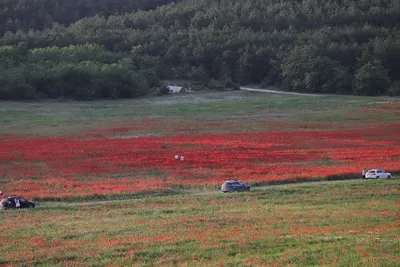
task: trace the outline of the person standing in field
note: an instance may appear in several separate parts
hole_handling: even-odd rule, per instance
[[[184,161],[184,156],[182,154],[180,157],[180,161]]]
[[[180,157],[179,156],[177,153],[175,156],[175,160],[177,160],[178,161]]]
[[[19,197],[15,197],[14,202],[15,200],[15,206],[16,208],[20,208],[20,204]]]

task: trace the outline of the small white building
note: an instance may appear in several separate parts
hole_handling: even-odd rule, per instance
[[[170,93],[178,93],[182,90],[182,86],[174,86],[168,85],[167,88],[168,88]]]
[[[194,92],[194,90],[192,90],[190,86],[188,88],[181,86],[172,85],[168,85],[167,88],[168,88],[170,93],[180,93],[183,89],[184,91],[185,92]]]

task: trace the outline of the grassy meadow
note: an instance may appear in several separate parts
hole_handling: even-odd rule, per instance
[[[0,102],[0,189],[7,195],[19,194],[36,201],[37,208],[30,210],[14,210],[0,211],[1,224],[0,237],[0,266],[306,266],[395,266],[399,262],[400,196],[400,99],[387,97],[321,96],[284,95],[236,91],[232,92],[205,92],[128,100],[81,102],[70,101]],[[240,179],[255,186],[250,193],[224,194],[218,192],[219,185],[227,179]],[[384,168],[393,173],[393,180],[359,180],[362,168]],[[317,184],[283,185],[279,187],[264,186],[298,181],[325,181]],[[174,154],[184,154],[185,162],[174,161]]]
[[[209,132],[222,131],[217,127],[200,127],[196,125],[200,122],[220,123],[228,123],[238,127],[238,131],[268,130],[275,127],[264,124],[258,125],[257,122],[267,123],[280,122],[313,123],[332,123],[331,127],[338,125],[352,125],[356,126],[379,122],[384,123],[397,123],[400,115],[400,98],[380,97],[337,96],[333,95],[307,96],[268,94],[253,92],[233,91],[235,92],[198,92],[190,94],[176,95],[140,99],[97,101],[90,102],[62,101],[20,102],[4,101],[0,102],[0,133],[7,134],[12,133],[33,136],[54,136],[76,134],[86,130],[108,128],[135,124],[143,120],[153,119],[168,120],[168,125],[163,125],[162,129],[155,127],[149,129],[144,133],[151,134],[163,133],[164,128],[175,128],[179,125],[192,126],[194,132]]]
[[[59,102],[1,102],[0,115],[1,136],[0,168],[1,190],[10,194],[19,194],[39,200],[69,200],[127,198],[157,193],[172,194],[183,189],[216,190],[224,180],[240,179],[255,185],[261,185],[301,180],[340,179],[358,177],[363,168],[385,168],[392,172],[400,172],[400,145],[400,102],[398,98],[380,98],[345,96],[314,96],[284,95],[236,91],[232,92],[206,92],[129,100],[84,102],[67,101]],[[185,162],[176,162],[173,157],[177,154],[184,154]]]
[[[74,203],[42,202],[33,210],[6,211],[2,213],[0,263],[5,266],[398,266],[400,237],[399,217],[400,213],[400,177],[390,180],[356,180],[304,185],[289,185],[264,189],[256,189],[248,193],[225,194],[221,193],[195,194],[183,196],[156,197],[112,202]]]

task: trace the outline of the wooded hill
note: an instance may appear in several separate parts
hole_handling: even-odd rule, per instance
[[[0,41],[0,99],[22,99],[42,97],[68,97],[80,99],[136,97],[154,92],[162,79],[190,79],[205,87],[214,88],[234,87],[240,84],[258,83],[264,85],[279,85],[282,89],[302,92],[377,95],[385,94],[400,95],[400,0],[331,1],[309,0],[196,0],[168,1],[154,0],[120,1],[68,0],[63,2],[58,0],[0,0],[1,18],[8,19],[1,30],[6,31]]]
[[[177,1],[171,0],[0,0],[0,36],[9,31],[14,32],[18,30],[27,31],[30,29],[37,30],[41,30],[47,28],[51,28],[53,23],[57,23],[66,26],[70,25],[71,23],[83,18],[96,15],[101,15],[105,17],[116,14],[121,13],[131,12],[139,9],[144,10],[151,10],[161,5],[165,5]]]

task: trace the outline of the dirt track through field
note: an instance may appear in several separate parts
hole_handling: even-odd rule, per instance
[[[245,87],[240,87],[240,90],[246,91],[257,92],[269,93],[282,94],[296,95],[309,96],[319,96],[321,95],[313,94],[300,93],[294,92],[280,91],[276,90],[266,89],[261,89]]]
[[[151,199],[155,199],[171,197],[188,196],[214,195],[219,194],[225,194],[220,191],[213,190],[201,191],[187,190],[183,190],[182,195],[178,194],[176,195],[154,196],[141,197],[111,200],[99,200],[79,202],[64,202],[66,201],[48,202],[46,200],[46,204],[63,205],[93,205],[114,203],[135,201],[136,200]],[[311,185],[325,184],[338,183],[342,183],[348,181],[357,181],[355,180],[363,181],[360,179],[350,179],[346,180],[326,181],[317,181],[303,182],[283,184],[274,185],[258,186],[253,186],[250,191],[260,191],[269,189],[274,188],[293,187],[297,187]]]

